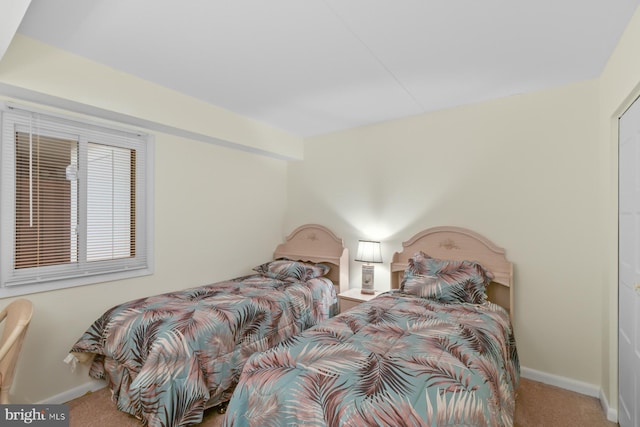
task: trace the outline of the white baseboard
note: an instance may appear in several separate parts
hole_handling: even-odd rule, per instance
[[[600,390],[600,394],[599,397],[600,401],[603,411],[607,414],[607,418],[609,421],[617,423],[618,421],[618,413],[616,409],[610,406],[608,400],[604,394],[602,390]]]
[[[46,399],[40,402],[37,402],[37,404],[62,404],[74,399],[80,397],[89,392],[93,392],[101,389],[106,387],[106,382],[98,380],[93,380],[88,382],[69,390]]]
[[[609,421],[618,422],[618,417],[617,410],[609,405],[608,401],[601,388],[597,386],[579,381],[546,373],[525,367],[521,367],[521,377],[540,382],[558,387],[585,395],[599,399],[601,406]]]

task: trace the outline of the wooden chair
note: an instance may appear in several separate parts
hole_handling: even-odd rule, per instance
[[[23,299],[19,299],[12,302],[0,312],[0,324],[4,323],[2,334],[0,341],[0,404],[9,404],[9,393],[13,380],[15,369],[25,335],[33,313],[33,306],[30,300]]]

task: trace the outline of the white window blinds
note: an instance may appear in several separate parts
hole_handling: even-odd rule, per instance
[[[2,230],[1,287],[25,286],[39,283],[95,276],[96,281],[108,280],[105,274],[147,268],[146,155],[146,136],[54,116],[9,107],[2,114],[2,191],[1,222]]]

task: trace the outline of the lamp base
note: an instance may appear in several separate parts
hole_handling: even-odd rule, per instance
[[[362,281],[361,294],[375,294],[374,287],[374,267],[370,265],[362,265]]]

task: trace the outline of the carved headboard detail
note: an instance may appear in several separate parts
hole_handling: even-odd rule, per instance
[[[335,235],[332,231],[322,225],[314,224],[306,224],[295,229],[290,235],[286,237],[285,242],[279,245],[274,252],[274,259],[286,259],[328,264],[332,268],[326,276],[333,281],[338,293],[349,290],[349,268],[348,249],[344,247],[343,240]]]
[[[494,274],[494,280],[487,290],[488,299],[508,310],[512,319],[514,314],[513,279],[513,264],[506,259],[505,250],[478,233],[461,227],[444,226],[425,229],[403,243],[403,251],[394,253],[390,267],[391,277],[391,289],[399,288],[404,272],[408,265],[408,260],[417,252],[421,251],[432,257],[443,259],[476,261]]]

